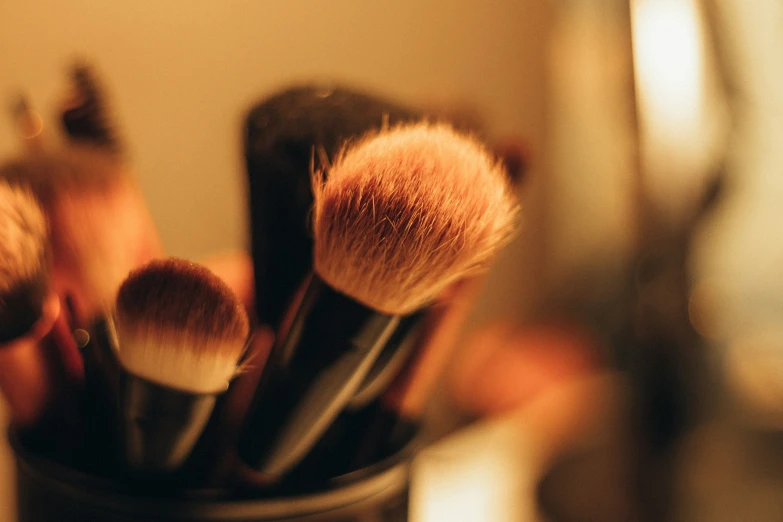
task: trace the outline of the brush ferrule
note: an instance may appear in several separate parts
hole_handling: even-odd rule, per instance
[[[303,458],[357,391],[398,325],[400,316],[378,312],[332,289],[317,276],[313,276],[290,328],[274,352],[265,370],[265,378],[257,392],[240,440],[239,452],[242,459],[257,470],[276,476],[284,474]]]
[[[200,436],[213,410],[218,394],[200,394],[174,389],[122,371],[120,375],[121,393],[120,413],[123,426],[125,455],[128,465],[133,469],[141,471],[158,472],[172,471],[179,467],[187,459]]]
[[[398,326],[350,402],[348,406],[352,409],[358,409],[368,404],[382,394],[401,371],[412,355],[420,339],[428,309],[426,308],[401,318]]]

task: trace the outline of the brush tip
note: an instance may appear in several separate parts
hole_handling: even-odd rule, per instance
[[[128,371],[151,380],[195,392],[209,392],[225,388],[236,369],[237,363],[242,354],[249,331],[248,317],[238,298],[224,282],[205,267],[183,259],[170,258],[153,261],[131,272],[119,288],[115,310],[120,349],[120,360]]]
[[[22,186],[13,185],[0,178],[0,342],[14,338],[27,332],[41,315],[44,301],[48,290],[48,261],[47,222],[44,214],[37,201],[30,191]]]
[[[338,290],[376,309],[389,313],[408,313],[422,306],[453,282],[487,268],[488,262],[514,230],[517,204],[504,168],[482,144],[473,138],[459,133],[448,125],[423,122],[403,125],[368,135],[342,152],[335,161],[327,178],[316,176],[314,182],[315,206],[315,269],[324,280]]]

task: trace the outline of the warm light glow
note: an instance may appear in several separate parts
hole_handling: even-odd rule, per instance
[[[649,121],[654,138],[664,139],[676,144],[678,138],[693,142],[690,132],[695,131],[694,124],[698,121],[703,89],[703,81],[701,68],[702,51],[699,39],[696,10],[693,0],[634,0],[633,5],[633,45],[635,58],[639,104],[643,117]],[[679,143],[680,147],[686,148],[688,143]]]
[[[464,429],[425,449],[417,457],[413,467],[411,489],[410,520],[414,522],[524,522],[532,519],[530,511],[535,504],[532,493],[533,476],[530,467],[532,461],[525,456],[526,440],[517,419],[512,416],[485,421]]]
[[[725,361],[726,367],[727,383],[751,422],[761,427],[778,430],[783,429],[783,349],[783,329],[779,323],[760,326],[737,336],[729,342]]]
[[[698,176],[703,168],[706,118],[705,89],[704,43],[703,28],[695,0],[632,0],[632,32],[641,146],[646,185],[654,201],[672,205],[671,198],[688,198],[688,180]]]

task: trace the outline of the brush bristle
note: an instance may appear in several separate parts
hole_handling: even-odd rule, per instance
[[[0,343],[23,334],[28,331],[40,316],[48,285],[47,221],[37,201],[29,190],[20,186],[14,186],[0,179]]]
[[[5,162],[0,170],[0,177],[11,183],[22,183],[30,187],[45,209],[53,199],[61,197],[63,193],[80,192],[88,189],[95,190],[103,190],[107,187],[116,184],[118,180],[132,180],[131,174],[115,156],[94,146],[86,145],[73,145],[63,149],[47,151],[34,155],[27,155]]]
[[[120,361],[129,372],[167,386],[196,393],[210,393],[224,390],[234,373],[244,348],[249,329],[247,314],[238,299],[227,285],[205,267],[182,259],[171,258],[153,261],[131,273],[119,289],[115,311]]]
[[[113,153],[121,153],[121,143],[117,136],[106,105],[106,98],[103,88],[96,72],[90,65],[83,63],[75,63],[71,69],[71,78],[73,83],[75,100],[62,114],[62,122],[68,135],[74,140],[89,143]]]
[[[518,206],[503,168],[481,144],[443,124],[417,123],[398,127],[369,135],[340,154],[329,172],[328,179],[316,174],[314,181],[315,209],[314,221],[315,243],[315,271],[332,287],[375,309],[388,313],[407,313],[421,307],[456,280],[486,269],[493,255],[514,231]]]
[[[6,179],[10,182],[29,184],[49,218],[51,247],[55,265],[56,278],[66,273],[71,293],[77,294],[79,312],[86,316],[81,318],[88,322],[95,310],[111,307],[116,297],[117,289],[131,269],[159,254],[161,250],[156,230],[139,188],[130,172],[113,156],[91,146],[72,146],[65,149],[26,156],[9,162],[0,167],[0,179]]]

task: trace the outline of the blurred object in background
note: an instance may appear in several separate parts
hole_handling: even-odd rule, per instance
[[[738,409],[743,421],[759,429],[783,432],[783,325],[780,321],[766,325],[756,325],[746,334],[740,335],[726,346],[725,367],[727,385],[733,398],[732,404]]]
[[[689,299],[693,279],[690,258],[694,236],[723,198],[725,149],[729,122],[721,72],[714,52],[711,28],[705,22],[701,4],[696,0],[633,0],[630,5],[640,156],[640,190],[638,204],[640,243],[629,289],[630,307],[626,333],[617,340],[626,347],[623,357],[635,394],[632,424],[635,429],[636,472],[633,478],[641,521],[666,521],[676,519],[680,500],[675,486],[682,467],[677,457],[684,436],[703,421],[705,397],[710,396],[705,345],[689,318]]]
[[[729,122],[721,75],[699,3],[688,1],[564,2],[558,5],[552,43],[548,202],[547,298],[539,315],[570,316],[591,326],[603,341],[607,363],[629,377],[630,409],[613,429],[620,433],[630,428],[631,439],[617,447],[614,463],[623,463],[616,471],[631,477],[625,501],[633,503],[636,520],[670,521],[676,512],[677,451],[682,437],[702,419],[702,396],[707,394],[703,343],[689,319],[691,242],[708,213],[714,209],[722,194],[722,169]],[[577,454],[546,474],[548,500],[566,507],[579,499],[566,489],[557,488],[569,482],[565,477],[587,473],[584,463],[589,461],[596,475],[607,462]],[[610,490],[597,490],[593,498],[598,505],[609,497]],[[573,514],[569,520],[589,520],[586,512],[576,517],[568,508],[559,512]],[[623,520],[621,513],[603,513],[607,518]]]
[[[694,261],[699,277],[696,298],[701,297],[701,315],[705,333],[717,348],[725,349],[728,374],[752,372],[767,365],[755,359],[759,355],[766,358],[777,350],[783,357],[783,344],[769,342],[771,333],[780,330],[783,320],[783,239],[776,229],[783,218],[783,209],[780,204],[783,193],[783,107],[783,62],[779,59],[783,48],[783,5],[776,1],[744,2],[733,0],[709,0],[717,33],[735,120],[731,146],[728,150],[726,170],[732,185],[732,191],[723,211],[702,233]],[[763,372],[752,378],[758,387],[766,377]],[[758,348],[761,338],[766,338],[764,350]],[[729,383],[732,387],[737,381],[735,374]],[[752,409],[752,401],[745,406]]]
[[[456,401],[462,409],[476,416],[503,414],[516,409],[534,400],[540,394],[550,388],[591,373],[600,368],[595,356],[597,349],[591,336],[574,325],[563,322],[522,327],[500,322],[489,324],[472,333],[468,339],[466,349],[460,353],[448,382]]]
[[[437,522],[457,520],[461,522],[520,522],[578,520],[603,521],[628,521],[632,511],[625,463],[605,469],[601,468],[576,488],[558,486],[548,489],[556,493],[551,503],[539,504],[539,483],[545,471],[562,459],[564,448],[587,450],[611,448],[623,443],[618,437],[628,407],[626,383],[615,374],[604,372],[589,374],[577,371],[565,377],[539,380],[533,393],[523,399],[506,403],[502,411],[489,409],[490,416],[458,431],[422,450],[415,459],[412,471],[410,520],[416,522]],[[552,373],[546,357],[533,354],[528,356],[529,366],[544,373]],[[579,518],[562,518],[575,505],[579,507]],[[522,344],[533,340],[534,336],[519,335]],[[612,451],[613,455],[622,456],[622,452]],[[506,376],[514,375],[512,366]],[[565,477],[575,477],[570,471]]]
[[[728,118],[727,109],[709,29],[705,20],[700,0],[631,0],[631,15],[641,160],[644,190],[655,214],[669,226],[675,227],[689,215],[700,198],[705,184],[722,165],[725,153]]]
[[[21,142],[23,151],[30,153],[35,153],[43,151],[46,145],[46,137],[44,120],[38,112],[33,109],[28,98],[25,94],[19,94],[11,106],[11,115],[13,126],[18,137]]]
[[[681,497],[680,514],[683,520],[719,522],[741,520],[779,520],[783,511],[783,418],[781,390],[783,386],[781,326],[783,322],[783,237],[777,232],[783,216],[780,203],[783,192],[783,88],[783,31],[783,4],[777,1],[707,0],[707,5],[728,93],[733,122],[730,146],[726,149],[726,172],[731,188],[719,214],[703,227],[694,250],[693,265],[697,280],[691,300],[691,315],[700,332],[709,339],[711,362],[717,378],[712,390],[708,421],[686,439],[680,451],[681,473],[678,486]]]
[[[355,139],[367,132],[380,129],[383,124],[394,125],[419,119],[419,113],[384,97],[337,85],[304,84],[292,86],[271,94],[255,105],[246,116],[244,128],[244,150],[248,180],[249,217],[256,292],[257,313],[259,322],[277,329],[292,296],[312,268],[313,235],[309,221],[313,198],[311,186],[312,169],[321,169],[334,159],[346,140]]]
[[[627,3],[619,0],[558,2],[548,55],[549,105],[548,115],[549,137],[545,157],[548,170],[545,181],[547,203],[546,276],[549,300],[571,302],[580,299],[601,300],[611,298],[632,254],[636,239],[636,203],[638,179],[630,38]]]
[[[63,129],[70,140],[76,143],[87,144],[100,148],[110,153],[119,154],[123,152],[122,143],[117,134],[117,128],[111,117],[106,96],[98,74],[88,62],[76,62],[69,68],[70,80],[70,91],[61,108],[60,118]]]
[[[580,503],[584,514],[603,513],[603,520],[626,520],[636,497],[627,479],[632,473],[627,427],[630,404],[605,417],[601,413],[608,404],[628,396],[629,386],[613,387],[602,396],[586,393],[578,384],[607,365],[618,365],[611,349],[626,324],[629,272],[635,257],[640,180],[636,159],[636,135],[629,9],[627,1],[554,2],[546,58],[547,143],[533,167],[523,195],[523,252],[513,246],[506,252],[517,260],[516,276],[506,276],[503,285],[518,292],[522,306],[497,310],[490,325],[479,326],[478,335],[462,343],[451,368],[452,400],[457,410],[475,419],[525,409],[524,421],[513,426],[487,421],[424,452],[416,463],[412,488],[412,517],[416,520],[447,520],[437,517],[438,507],[479,520],[538,520],[536,483],[558,466],[557,480],[549,480],[545,495],[551,509],[544,518],[561,522],[561,515]],[[567,454],[612,445],[615,468],[610,470],[558,464]],[[608,480],[593,480],[587,502],[561,479],[583,476],[586,470]],[[615,472],[626,486],[617,491]],[[497,271],[490,275],[488,288],[492,288]],[[624,445],[609,442],[625,437]],[[622,378],[610,370],[612,380]],[[600,424],[601,430],[587,429]]]
[[[639,199],[643,189],[638,162],[638,145],[629,3],[621,0],[566,1],[556,2],[548,60],[548,126],[546,191],[545,290],[542,304],[532,317],[561,327],[559,333],[552,325],[546,337],[539,331],[540,361],[529,360],[525,373],[528,382],[555,376],[558,368],[565,369],[560,385],[566,386],[591,367],[578,362],[592,359],[593,373],[602,367],[620,381],[628,378],[628,360],[637,347],[627,334],[633,308],[632,272],[642,241]],[[552,441],[549,460],[541,467],[536,495],[545,511],[545,518],[556,522],[637,520],[641,517],[638,486],[631,478],[640,473],[635,452],[637,434],[630,430],[630,414],[636,410],[637,385],[630,379],[623,387],[615,388],[608,398],[627,402],[610,417],[603,417],[602,430],[591,433],[583,429]],[[561,329],[564,322],[592,334],[592,342],[576,342],[573,329]],[[585,402],[582,414],[601,424],[596,415],[602,406],[598,400],[594,403]],[[567,417],[568,408],[562,404],[559,414]]]
[[[28,183],[47,214],[49,222],[53,261],[52,275],[55,288],[68,306],[69,319],[74,327],[85,327],[113,301],[116,290],[130,270],[161,254],[162,248],[155,223],[150,215],[143,195],[131,170],[115,156],[90,146],[71,146],[35,155],[16,158],[7,163],[3,175],[12,181]]]
[[[444,522],[454,520],[465,522],[495,521],[500,522],[521,522],[533,519],[535,506],[530,493],[536,480],[535,471],[529,465],[528,444],[517,416],[509,418],[494,418],[467,427],[420,452],[415,461],[411,486],[411,511],[409,515],[411,522]]]

